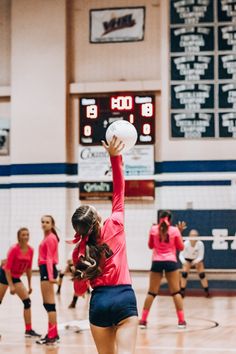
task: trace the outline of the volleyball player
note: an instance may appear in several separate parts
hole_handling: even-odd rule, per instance
[[[73,266],[73,262],[72,259],[69,259],[67,262],[67,264],[65,269],[62,273],[60,270],[59,276],[57,292],[56,292],[59,296],[61,292],[61,288],[63,280],[63,279],[66,273],[71,273],[72,275],[72,271],[71,267]],[[72,309],[76,307],[76,304],[78,300],[78,297],[74,291],[74,293],[73,298],[71,302],[68,307],[68,308]]]
[[[191,268],[196,268],[200,279],[201,284],[205,292],[206,297],[210,296],[208,284],[208,281],[206,277],[204,264],[203,259],[204,261],[204,243],[200,240],[186,240],[184,243],[184,250],[179,253],[179,258],[182,264],[181,288],[182,296],[185,296],[185,291],[187,284],[187,280],[189,272]],[[189,237],[198,237],[199,234],[197,230],[192,229],[189,233]]]
[[[139,326],[142,328],[147,328],[147,320],[152,303],[158,293],[163,275],[164,271],[166,277],[171,295],[172,295],[175,306],[178,319],[178,328],[186,328],[186,322],[184,317],[183,304],[179,283],[179,273],[176,255],[176,251],[184,248],[182,237],[178,227],[174,226],[171,226],[171,213],[168,211],[162,211],[160,214],[160,219],[159,224],[155,224],[151,227],[148,244],[149,248],[153,250],[151,271],[150,272],[150,280],[148,293],[147,293],[142,312],[142,316],[139,322]]]
[[[93,207],[89,205],[81,205],[74,213],[72,217],[72,224],[76,233],[74,241],[76,244],[73,254],[73,261],[75,268],[75,277],[74,284],[76,293],[82,295],[87,289],[90,283],[93,289],[90,302],[89,317],[91,331],[99,354],[105,354],[124,353],[129,354],[134,353],[137,331],[138,322],[136,300],[134,292],[131,286],[131,280],[128,268],[126,250],[126,245],[124,227],[124,179],[122,169],[122,157],[120,154],[124,146],[115,136],[108,145],[102,142],[110,157],[112,167],[113,181],[113,192],[112,211],[111,215],[102,225],[100,216],[97,210]]]
[[[54,289],[54,285],[57,281],[58,272],[56,266],[58,262],[58,248],[59,238],[56,231],[54,218],[50,215],[44,215],[41,220],[42,227],[44,234],[44,238],[40,244],[39,249],[39,255],[38,262],[40,270],[41,290],[43,301],[43,306],[47,312],[48,318],[48,330],[47,335],[36,342],[38,344],[55,345],[59,340],[57,328],[57,317],[56,310]]]
[[[31,301],[28,295],[32,293],[31,281],[32,271],[33,249],[28,243],[29,241],[29,230],[25,227],[18,229],[17,236],[18,242],[12,246],[8,252],[7,257],[0,269],[0,303],[1,303],[9,286],[11,295],[16,294],[22,300],[24,308],[25,336],[26,337],[41,337],[41,335],[37,333],[32,329],[31,312]],[[20,278],[24,272],[26,274],[28,282],[28,291],[22,282]]]

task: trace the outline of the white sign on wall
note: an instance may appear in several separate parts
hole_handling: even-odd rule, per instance
[[[131,41],[140,41],[144,39],[145,7],[128,7],[126,8],[120,8],[98,9],[90,10],[90,42],[93,43],[124,42]]]
[[[94,180],[104,179],[106,177],[111,177],[111,169],[109,157],[107,153],[102,146],[85,146],[79,145],[79,169],[78,167],[79,174],[79,178],[84,181],[89,180],[89,181]],[[124,168],[125,176],[146,176],[154,174],[154,145],[136,145],[133,149],[123,154]]]

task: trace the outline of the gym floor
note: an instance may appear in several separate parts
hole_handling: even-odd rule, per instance
[[[203,296],[187,296],[184,300],[184,306],[188,329],[182,330],[177,329],[177,322],[172,298],[168,296],[159,296],[154,303],[149,316],[147,329],[138,329],[138,334],[136,354],[183,354],[188,352],[192,354],[205,353],[236,353],[236,347],[235,343],[236,333],[235,321],[236,317],[236,300],[234,296],[219,296],[207,298]],[[73,295],[72,283],[67,275],[62,286],[61,295],[57,297],[58,321],[61,340],[57,347],[48,347],[36,345],[35,340],[24,338],[23,306],[18,298],[7,293],[1,306],[0,319],[0,332],[2,337],[0,343],[0,353],[38,354],[42,353],[57,354],[93,354],[97,353],[92,337],[88,328],[88,311],[89,295],[78,300],[76,309],[67,309]],[[39,277],[36,273],[33,277],[32,309],[33,327],[38,333],[46,334],[47,324],[47,317],[42,304],[40,289]],[[133,284],[137,297],[139,312],[141,311],[148,285],[148,273],[132,273]],[[78,329],[77,324],[83,329],[78,333],[74,332]],[[69,329],[65,327],[69,325]]]

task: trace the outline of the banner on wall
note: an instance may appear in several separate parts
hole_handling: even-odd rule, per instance
[[[79,145],[79,168],[78,168],[80,180],[87,181],[92,179],[95,180],[103,179],[105,177],[111,177],[111,168],[109,158],[107,153],[102,146],[85,146]],[[136,145],[133,149],[123,154],[124,166],[124,170],[125,176],[148,176],[154,174],[154,145]]]
[[[125,8],[116,8],[98,9],[94,9],[90,10],[90,42],[93,43],[126,42],[137,41],[142,41],[144,38],[145,12],[145,7],[127,7]]]
[[[10,128],[10,124],[8,119],[1,119],[0,117],[0,155],[9,155],[9,140]]]
[[[79,194],[80,200],[97,200],[112,199],[113,185],[111,181],[87,181],[79,183],[80,195]],[[125,180],[125,196],[126,200],[129,199],[148,199],[153,200],[155,196],[155,180]]]
[[[170,54],[169,58],[170,68],[170,81],[171,103],[170,111],[171,137],[191,139],[200,138],[236,138],[236,120],[235,116],[236,100],[236,57],[235,53],[236,49],[236,14],[234,0],[209,0],[205,1],[195,0],[169,0],[170,10]]]

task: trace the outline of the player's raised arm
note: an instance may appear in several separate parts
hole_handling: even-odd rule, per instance
[[[113,195],[112,208],[112,212],[119,211],[123,211],[124,209],[124,198],[125,184],[122,165],[122,156],[120,155],[124,147],[124,144],[120,141],[118,140],[116,136],[114,136],[109,144],[106,144],[103,140],[102,143],[107,152],[109,153],[112,167],[113,185]]]

